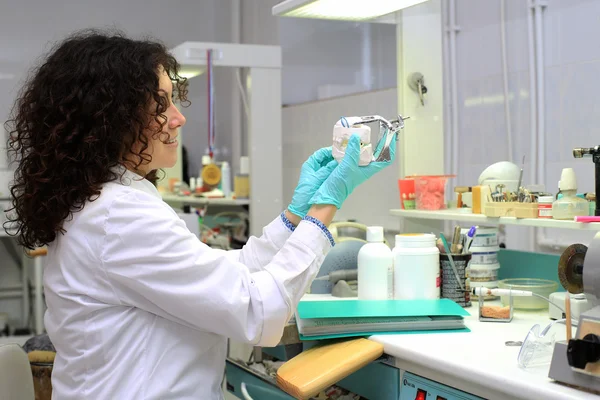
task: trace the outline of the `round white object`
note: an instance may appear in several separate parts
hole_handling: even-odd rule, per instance
[[[395,246],[405,248],[431,248],[432,246],[436,246],[436,236],[432,234],[399,234],[395,236]]]
[[[480,175],[478,181],[479,185],[483,185],[487,181],[518,181],[520,174],[520,168],[515,164],[511,162],[506,161],[502,161],[491,165],[484,170]],[[494,189],[494,186],[491,187]]]
[[[440,274],[439,251],[436,245],[436,239],[435,235],[429,234],[409,234],[405,235],[396,235],[396,245],[392,251],[394,260],[394,299],[440,299]]]

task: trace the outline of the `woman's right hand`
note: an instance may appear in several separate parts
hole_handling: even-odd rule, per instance
[[[368,165],[364,166],[359,166],[360,151],[361,151],[359,135],[352,135],[346,148],[344,158],[323,183],[310,200],[310,204],[325,205],[334,205],[339,209],[343,203],[353,190],[362,183],[378,172],[391,164],[395,157],[397,136],[390,146],[390,161],[384,162],[372,162]],[[375,158],[382,149],[378,148],[375,154]]]

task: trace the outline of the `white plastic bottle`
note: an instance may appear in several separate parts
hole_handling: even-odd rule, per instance
[[[231,197],[231,175],[230,168],[228,162],[224,161],[221,166],[221,189],[225,197],[227,198]]]
[[[384,242],[383,226],[367,227],[367,242],[360,250],[358,254],[358,299],[363,300],[385,300],[393,298],[393,258],[391,249]]]
[[[395,246],[393,250],[394,266],[394,299],[410,300],[417,299],[440,299],[440,271],[439,250],[436,245],[436,237],[432,234],[402,234],[395,237]]]

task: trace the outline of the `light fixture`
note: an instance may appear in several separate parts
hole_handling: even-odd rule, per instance
[[[180,76],[188,79],[202,75],[206,70],[206,67],[197,65],[182,65],[179,70],[179,74]]]
[[[336,20],[363,21],[370,20],[426,1],[428,0],[285,0],[273,7],[272,12],[274,16],[280,16]]]

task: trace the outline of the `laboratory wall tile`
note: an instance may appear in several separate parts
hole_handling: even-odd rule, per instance
[[[514,161],[522,162],[522,155],[526,155],[526,160],[530,158],[531,146],[531,127],[529,85],[529,75],[527,71],[511,72],[508,77],[508,83],[510,96],[510,110]]]
[[[501,161],[506,160],[508,156],[508,152],[504,105],[503,81],[501,75],[496,75],[482,80],[482,92],[483,104],[481,112],[481,116],[486,123],[482,126],[482,134],[485,134],[486,141],[485,146],[489,149],[493,149],[492,154],[488,154],[488,161]]]
[[[562,30],[569,30],[573,29],[569,25],[563,26],[562,14],[565,1],[556,1],[552,0],[548,2],[548,6],[544,9],[543,18],[544,27],[543,34],[544,47],[543,45],[544,57],[544,66],[553,66],[562,65],[565,61],[561,54],[562,36]]]
[[[488,0],[484,1],[478,0],[456,0],[456,10],[457,22],[461,29],[468,30],[476,30],[494,24],[498,22],[499,8],[499,0]]]
[[[480,161],[481,155],[477,152],[470,151],[470,149],[482,147],[484,142],[484,134],[482,131],[481,111],[483,106],[482,102],[481,85],[481,80],[462,81],[459,85],[458,98],[459,122],[458,120],[459,134],[459,160],[471,163],[476,163]]]
[[[563,149],[563,115],[562,108],[565,103],[563,80],[562,72],[563,66],[554,66],[545,69],[545,122],[544,120],[545,127],[546,149],[545,153],[547,162],[558,162],[562,160],[561,152]]]
[[[600,43],[597,39],[600,35],[600,26],[599,22],[600,8],[600,2],[596,1],[582,0],[571,0],[567,2],[558,0],[551,0],[548,5],[548,13],[556,12],[559,16],[560,20],[559,36],[560,56],[561,62],[565,64],[600,59]]]
[[[529,66],[528,31],[527,18],[527,3],[520,0],[506,1],[505,15],[506,23],[505,27],[507,59],[508,71],[518,71],[527,70]]]
[[[570,150],[574,147],[589,147],[597,144],[598,128],[598,115],[600,115],[600,79],[600,61],[564,65],[560,83],[562,107],[561,108],[561,118],[563,138],[561,153],[563,156],[562,161],[571,161]]]

